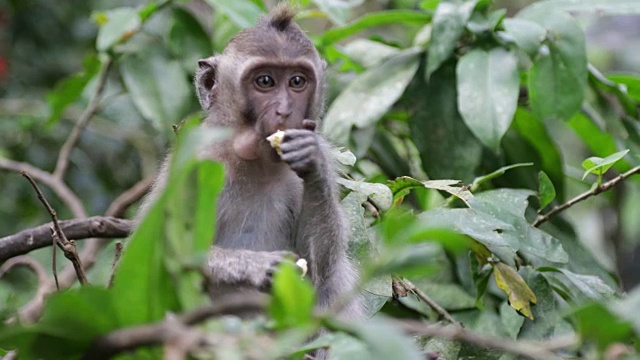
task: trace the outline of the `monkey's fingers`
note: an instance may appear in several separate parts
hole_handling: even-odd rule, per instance
[[[309,130],[311,131],[315,131],[317,123],[316,122],[316,121],[308,119],[306,119],[302,121],[302,125],[303,129]]]

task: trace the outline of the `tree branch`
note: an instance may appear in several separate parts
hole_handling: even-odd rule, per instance
[[[111,217],[94,216],[89,218],[60,221],[59,223],[62,230],[69,240],[80,240],[93,237],[116,238],[123,238],[128,236],[133,228],[133,221]],[[47,223],[31,229],[24,230],[16,234],[5,237],[0,239],[0,263],[19,255],[23,255],[37,249],[52,245],[52,236],[50,230],[52,223]]]
[[[404,290],[409,291],[416,295],[419,299],[423,301],[444,319],[453,324],[460,327],[464,327],[461,323],[457,321],[443,308],[432,299],[425,293],[421,290],[416,287],[413,283],[406,279],[393,278],[394,290],[397,286],[401,286]]]
[[[81,284],[88,284],[88,281],[74,242],[67,239],[59,224],[56,212],[50,205],[36,183],[30,175],[23,171],[22,175],[29,181],[36,192],[39,199],[49,213],[52,219],[53,225],[51,229],[52,233],[53,242],[58,244],[64,252],[65,257],[71,261],[74,267],[77,277]],[[59,286],[55,265],[55,257],[56,251],[54,246],[53,248],[53,255],[54,259],[53,264],[53,270],[56,281],[56,286]]]
[[[577,345],[580,339],[573,335],[555,338],[550,340],[537,342],[485,336],[480,335],[473,332],[457,326],[434,324],[426,324],[420,321],[406,319],[408,320],[394,320],[403,330],[411,334],[418,335],[424,335],[453,340],[496,350],[529,358],[550,360],[551,359],[562,359],[553,352]]]
[[[55,169],[52,175],[54,178],[61,181],[68,167],[69,159],[71,153],[84,129],[92,117],[96,112],[100,103],[106,83],[108,71],[111,64],[111,57],[106,57],[101,65],[95,90],[91,97],[89,103],[81,115],[68,138],[63,145],[60,151]]]
[[[554,216],[580,202],[590,197],[609,190],[625,179],[635,174],[640,173],[640,166],[638,166],[592,189],[577,196],[563,204],[556,206],[550,211],[547,214],[538,216],[531,226],[538,227],[543,223],[549,220]]]
[[[226,315],[243,315],[252,314],[264,310],[267,304],[268,297],[265,295],[248,297],[235,295],[224,297],[213,304],[180,316],[172,317],[158,323],[117,330],[95,340],[85,354],[83,359],[101,360],[110,358],[121,353],[146,346],[151,346],[176,341],[179,337],[189,335],[187,326],[192,326],[214,317]]]

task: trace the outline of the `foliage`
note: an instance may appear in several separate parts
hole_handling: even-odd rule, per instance
[[[640,150],[640,76],[625,73],[607,76],[588,63],[584,34],[574,12],[640,14],[640,8],[634,0],[597,1],[546,0],[524,8],[512,17],[485,0],[398,1],[355,18],[354,12],[364,1],[299,1],[298,22],[306,29],[330,67],[328,106],[321,131],[338,145],[349,149],[338,154],[350,179],[340,179],[345,213],[351,223],[350,253],[362,270],[362,289],[371,321],[347,323],[330,314],[313,313],[314,290],[289,266],[277,272],[267,318],[243,322],[216,318],[203,328],[212,338],[237,338],[191,354],[195,357],[257,356],[301,358],[309,349],[330,346],[335,357],[419,359],[423,352],[438,352],[445,360],[469,356],[507,359],[523,353],[440,333],[423,333],[412,341],[396,326],[404,319],[443,320],[444,314],[426,305],[419,291],[400,292],[396,286],[404,278],[412,281],[466,329],[481,336],[515,344],[558,339],[575,334],[581,339],[564,346],[563,356],[599,357],[612,346],[622,346],[631,355],[640,352],[640,290],[621,293],[619,280],[594,249],[584,245],[579,236],[588,230],[582,221],[568,222],[563,213],[543,223],[534,220],[548,208],[566,203],[573,195],[600,187],[609,177],[638,166]],[[0,349],[18,349],[20,358],[79,359],[97,336],[131,326],[162,321],[170,313],[183,313],[210,302],[200,286],[202,276],[193,269],[201,265],[214,230],[215,200],[224,180],[221,165],[196,159],[197,149],[227,134],[194,130],[200,117],[190,80],[197,60],[223,48],[234,33],[253,24],[271,2],[247,0],[191,2],[164,0],[93,11],[94,46],[86,49],[82,69],[49,87],[45,111],[0,115],[13,121],[0,125],[0,157],[49,167],[56,162],[49,149],[63,142],[70,119],[94,96],[101,68],[112,62],[98,117],[92,120],[72,155],[67,184],[85,199],[91,213],[104,211],[107,201],[153,168],[147,160],[159,157],[164,143],[173,136],[171,125],[186,120],[179,129],[168,184],[129,240],[115,275],[115,285],[108,289],[95,285],[62,291],[48,297],[41,320],[34,324],[3,324],[0,328]],[[0,183],[15,207],[0,224],[15,231],[47,221],[32,195],[17,177],[1,172]],[[32,289],[19,288],[17,279],[30,277],[13,269],[0,280],[1,312],[4,318],[13,317],[32,295]],[[90,276],[94,285],[104,280],[111,254],[104,253]],[[159,358],[163,348],[140,349],[130,357]],[[595,173],[595,184],[582,183],[578,164],[585,158],[583,180]],[[635,197],[640,197],[636,180],[629,178],[624,184]],[[64,217],[72,217],[61,201],[51,201]],[[37,252],[36,257],[49,266],[49,250]],[[307,343],[321,326],[330,330]],[[567,138],[581,150],[568,151]],[[140,133],[154,134],[161,140],[151,141]],[[21,141],[34,136],[31,147]]]

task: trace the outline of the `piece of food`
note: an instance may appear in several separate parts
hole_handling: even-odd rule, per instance
[[[284,137],[285,133],[284,131],[280,130],[279,130],[274,133],[266,138],[270,143],[271,147],[275,149],[278,154],[278,155],[282,155],[281,149],[280,147]]]
[[[302,258],[297,261],[296,260],[296,265],[302,269],[302,277],[304,277],[308,271],[307,262],[305,259]]]

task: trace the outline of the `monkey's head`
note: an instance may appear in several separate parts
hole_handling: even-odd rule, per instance
[[[233,141],[233,148],[236,155],[245,160],[253,160],[273,151],[268,145],[265,138],[278,130],[307,128],[313,130],[321,114],[323,105],[324,64],[311,41],[293,20],[295,14],[289,7],[279,6],[267,17],[261,19],[255,27],[246,29],[234,36],[222,54],[198,61],[196,77],[196,88],[201,105],[208,114],[205,124],[232,126],[236,131]]]

